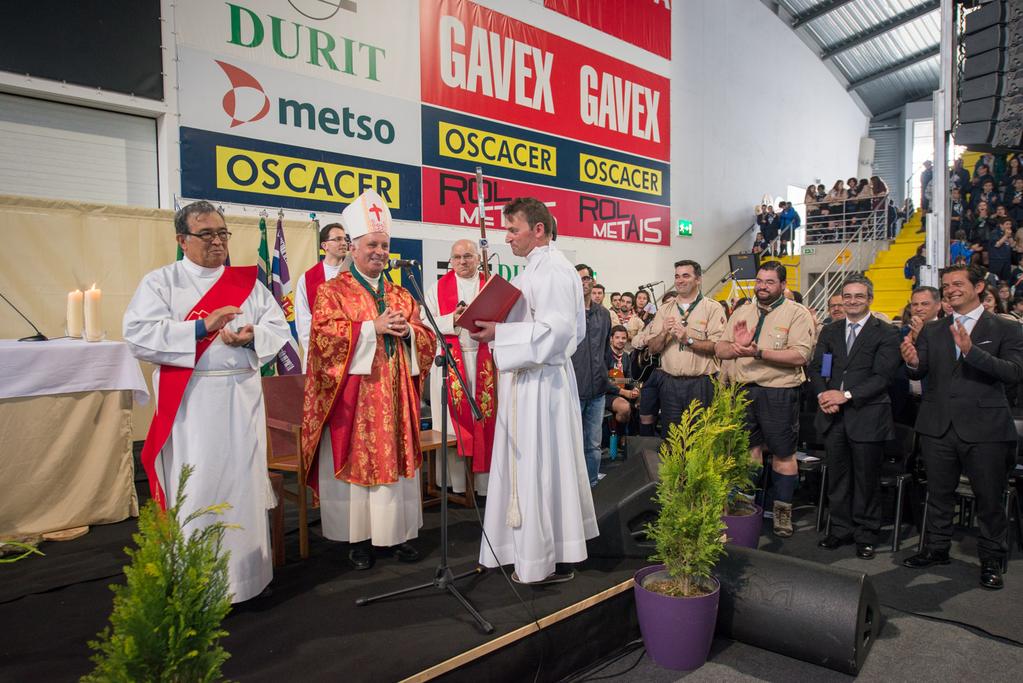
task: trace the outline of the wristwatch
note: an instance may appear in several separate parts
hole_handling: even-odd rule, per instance
[[[685,342],[686,346],[690,347],[694,345],[695,341],[695,339],[690,336],[686,338]]]
[[[754,355],[755,360],[763,360],[763,354],[761,349],[757,349],[757,350]]]
[[[850,391],[846,390],[843,393],[844,397],[848,400],[852,400],[852,395]]]

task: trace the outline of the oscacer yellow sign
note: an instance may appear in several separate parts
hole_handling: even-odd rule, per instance
[[[587,183],[654,195],[662,195],[662,171],[583,153],[579,154],[580,181]]]
[[[380,195],[391,209],[400,209],[400,175],[395,173],[294,157],[264,153],[217,145],[216,150],[216,185],[222,189],[333,202],[351,202],[367,189],[373,189]]]
[[[491,164],[497,166],[538,174],[553,176],[557,175],[557,151],[555,147],[468,127],[455,125],[441,121],[438,126],[439,134],[439,152],[441,156]]]

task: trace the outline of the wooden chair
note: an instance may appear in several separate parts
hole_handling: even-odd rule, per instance
[[[283,566],[285,561],[284,544],[284,517],[283,513],[284,503],[284,488],[283,475],[279,472],[269,472],[271,484],[278,504],[271,510],[271,521],[270,525],[271,539],[272,563],[274,567]]]
[[[426,475],[423,479],[423,490],[422,503],[424,508],[440,503],[441,492],[436,479],[436,460],[443,444],[440,431],[434,430],[420,431],[420,442],[423,454],[423,466],[426,470]],[[464,494],[448,493],[448,500],[469,507],[474,507],[474,498],[471,492],[474,486],[471,470],[467,469],[467,492]],[[457,439],[452,433],[448,438],[448,449],[457,447]]]
[[[309,498],[307,486],[308,473],[302,465],[301,452],[301,430],[305,374],[262,377],[267,433],[267,466],[270,471],[294,473],[297,478],[297,490],[291,490],[281,486],[284,498],[297,504],[299,516],[299,533],[300,555],[303,560],[309,557],[308,525],[308,504]]]

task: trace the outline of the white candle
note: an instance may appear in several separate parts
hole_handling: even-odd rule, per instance
[[[99,341],[103,336],[101,310],[100,306],[102,294],[101,290],[97,289],[94,282],[91,288],[84,293],[84,316],[85,336],[87,341]]]
[[[69,337],[78,338],[82,337],[83,325],[83,294],[81,290],[76,290],[68,293],[67,300],[66,332]]]

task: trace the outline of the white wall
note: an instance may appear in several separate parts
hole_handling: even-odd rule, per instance
[[[866,133],[868,118],[822,63],[793,32],[757,0],[687,0],[674,6],[672,88],[673,137],[671,193],[673,217],[694,220],[694,238],[673,238],[672,247],[656,259],[660,272],[671,275],[670,263],[679,258],[693,258],[707,266],[731,244],[741,230],[752,223],[752,206],[763,193],[784,194],[789,184],[804,187],[818,177],[824,183],[856,172],[859,138]]]

